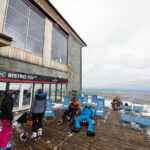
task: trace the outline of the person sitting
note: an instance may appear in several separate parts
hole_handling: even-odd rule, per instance
[[[112,108],[115,110],[121,109],[123,105],[123,104],[120,98],[119,97],[115,97],[112,102],[111,105],[112,103]]]
[[[66,116],[69,115],[70,115],[70,124],[68,125],[72,125],[74,120],[74,118],[77,112],[79,113],[81,109],[81,106],[79,102],[77,102],[77,97],[75,97],[74,96],[73,101],[69,106],[69,109],[64,112],[62,116],[62,119],[59,120],[58,123],[63,124],[65,119],[66,119]]]
[[[75,127],[71,130],[74,132],[79,132],[80,128],[80,122],[86,121],[88,124],[88,128],[87,135],[90,136],[95,136],[95,132],[93,130],[93,120],[92,120],[95,114],[95,112],[93,108],[93,107],[90,106],[88,102],[84,103],[87,104],[85,106],[81,111],[81,115],[80,116],[76,118],[75,123]]]

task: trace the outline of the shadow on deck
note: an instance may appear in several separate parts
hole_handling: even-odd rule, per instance
[[[106,108],[106,115],[105,120],[104,122],[97,117],[96,118],[96,123],[94,126],[94,130],[97,136],[93,137],[88,137],[86,134],[87,130],[87,126],[85,125],[81,125],[81,129],[79,133],[73,133],[72,134],[71,129],[74,125],[72,126],[68,126],[67,121],[62,125],[57,124],[58,119],[60,119],[61,114],[60,110],[55,110],[56,119],[53,122],[47,119],[46,123],[44,120],[43,127],[43,138],[35,142],[28,140],[26,143],[22,144],[19,141],[19,132],[18,132],[14,129],[10,139],[11,143],[14,145],[13,149],[18,150],[72,150],[126,150],[149,150],[150,148],[150,142],[149,138],[147,138],[145,133],[136,130],[129,127],[124,127],[121,123],[120,118],[118,112]],[[21,129],[28,132],[30,136],[31,134],[31,127],[26,127]]]

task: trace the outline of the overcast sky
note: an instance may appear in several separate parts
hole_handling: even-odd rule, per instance
[[[68,22],[73,28],[87,44],[89,46],[82,48],[83,60],[83,88],[101,88],[136,89],[148,89],[149,91],[150,85],[150,0],[50,0],[51,2],[61,14]]]

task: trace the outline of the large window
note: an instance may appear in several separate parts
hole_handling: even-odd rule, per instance
[[[16,93],[14,98],[13,101],[14,103],[13,108],[14,110],[18,110],[19,109],[19,105],[22,105],[20,104],[21,102],[19,100],[20,96],[20,92],[21,84],[19,83],[10,83],[9,88],[9,90],[15,90]]]
[[[0,96],[3,95],[4,95],[4,93],[6,90],[6,82],[0,82]]]
[[[67,65],[67,38],[63,35],[64,34],[60,32],[57,28],[53,26],[52,33],[52,49],[51,53],[52,59],[53,60],[60,63]]]
[[[21,49],[23,49],[34,54],[36,54],[42,56],[43,43],[44,33],[44,17],[34,10],[22,0],[9,0],[8,3],[8,5],[6,17],[3,31],[4,33],[5,34],[13,38],[11,45]]]

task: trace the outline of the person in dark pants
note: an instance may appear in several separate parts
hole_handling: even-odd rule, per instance
[[[75,116],[77,111],[80,112],[81,106],[79,102],[77,102],[77,97],[75,97],[74,96],[73,101],[69,106],[69,109],[64,112],[62,116],[62,119],[58,121],[58,123],[63,124],[65,119],[66,119],[66,116],[70,114],[70,124],[68,125],[72,125],[74,120],[74,116]]]
[[[33,122],[32,127],[32,131],[33,133],[31,137],[32,140],[36,141],[36,140],[41,138],[42,136],[42,118],[43,120],[44,113],[46,109],[46,105],[47,103],[46,98],[46,94],[42,92],[44,91],[41,88],[40,90],[39,88],[38,93],[35,97],[35,98],[32,102],[30,110],[30,113],[32,113],[32,120]]]

